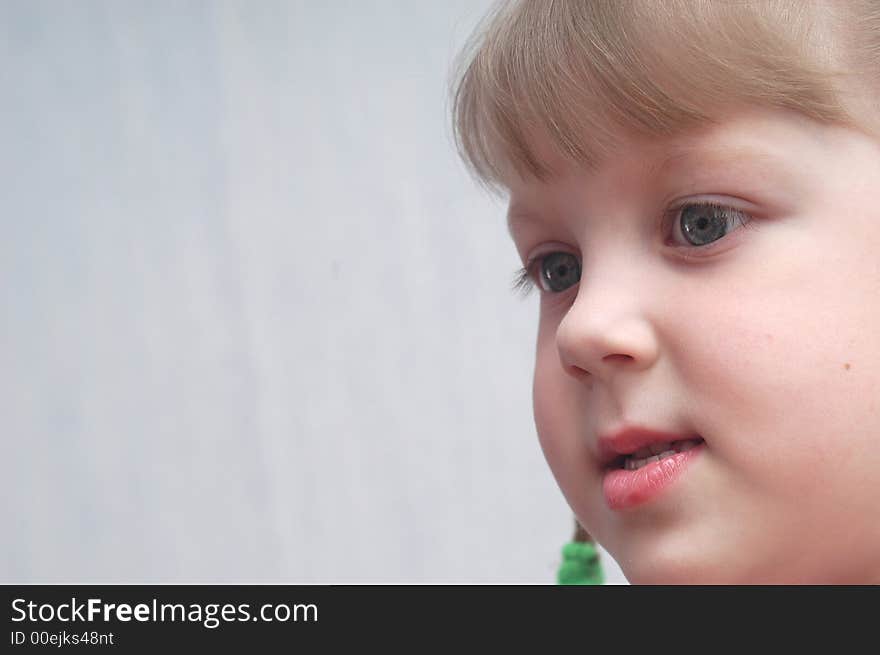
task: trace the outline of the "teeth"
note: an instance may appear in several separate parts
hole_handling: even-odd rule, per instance
[[[656,443],[650,445],[649,448],[652,455],[658,455],[662,453],[671,449],[671,443]]]
[[[649,447],[642,448],[629,455],[624,461],[624,468],[627,470],[636,470],[650,463],[658,461],[681,452],[685,452],[697,446],[702,440],[698,438],[668,443],[653,444]]]

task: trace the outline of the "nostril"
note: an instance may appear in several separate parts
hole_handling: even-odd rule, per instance
[[[634,359],[631,355],[614,354],[603,357],[603,361],[606,361],[610,363],[624,363],[630,361]]]
[[[590,376],[589,372],[575,365],[566,365],[565,368],[566,372],[577,379],[582,380],[588,379]]]

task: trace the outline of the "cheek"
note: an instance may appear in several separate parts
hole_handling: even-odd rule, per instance
[[[566,451],[570,446],[564,436],[572,427],[567,425],[571,421],[564,410],[564,385],[560,377],[561,372],[559,364],[552,331],[542,323],[539,328],[533,385],[533,408],[537,432],[544,454],[555,474],[557,463],[564,460]]]
[[[545,457],[561,489],[571,504],[573,489],[582,485],[591,461],[588,446],[588,436],[585,432],[589,409],[585,404],[583,395],[575,392],[576,383],[568,378],[561,366],[555,340],[555,329],[542,324],[539,330],[533,388],[533,406],[536,426],[540,443]]]
[[[875,389],[880,388],[880,343],[866,327],[880,322],[880,277],[856,258],[829,258],[827,253],[805,243],[791,258],[728,281],[724,298],[735,298],[737,302],[711,301],[712,315],[704,318],[711,331],[688,329],[687,348],[680,348],[676,354],[682,376],[693,395],[694,404],[722,461],[746,494],[773,493],[776,497],[825,504],[830,494],[843,501],[852,488],[852,475],[841,475],[841,467],[855,463],[854,455],[874,460],[871,486],[880,487],[880,457],[875,446],[880,427]],[[824,264],[836,274],[824,274],[815,267],[825,254]],[[850,471],[862,478],[863,467],[857,465]],[[840,244],[840,252],[854,252]]]

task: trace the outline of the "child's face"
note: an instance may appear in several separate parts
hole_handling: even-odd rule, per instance
[[[524,182],[511,185],[511,230],[523,263],[533,256],[565,252],[545,261],[558,292],[541,291],[533,406],[541,445],[563,493],[584,525],[614,556],[631,582],[880,582],[880,182],[880,144],[853,131],[819,125],[791,113],[752,110],[738,115],[709,130],[663,141],[628,140],[595,174],[565,164],[564,174],[553,183]],[[611,473],[626,480],[613,490],[600,459],[598,439],[632,425],[702,438],[705,443],[685,456],[677,455],[634,471]],[[733,209],[690,206],[663,221],[665,209],[708,200]],[[672,473],[669,484],[654,485],[666,473]]]

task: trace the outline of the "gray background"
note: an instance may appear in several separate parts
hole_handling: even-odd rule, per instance
[[[4,2],[0,3],[0,117],[2,336],[0,343],[0,413],[2,417],[1,582],[553,582],[561,546],[571,533],[571,516],[540,453],[532,420],[530,390],[537,311],[536,296],[521,301],[508,290],[518,260],[504,228],[504,203],[478,190],[455,155],[448,126],[446,86],[453,56],[489,5],[485,0],[350,2]],[[606,555],[609,582],[626,582]]]

